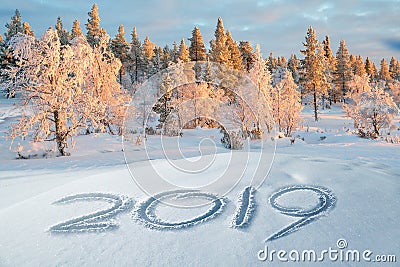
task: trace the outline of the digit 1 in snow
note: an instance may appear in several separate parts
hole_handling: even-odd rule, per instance
[[[233,228],[242,228],[247,227],[255,210],[254,193],[255,195],[256,190],[253,186],[248,186],[239,194],[237,204],[237,208],[230,226]]]

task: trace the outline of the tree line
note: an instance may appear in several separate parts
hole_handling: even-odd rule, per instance
[[[36,109],[35,115],[25,113],[19,124],[12,128],[10,137],[25,136],[31,131],[36,140],[55,140],[60,154],[64,155],[68,139],[79,132],[107,131],[111,133],[122,133],[124,110],[136,88],[151,76],[175,64],[191,62],[214,62],[248,75],[267,99],[279,131],[290,137],[293,129],[297,126],[302,105],[309,102],[313,106],[315,120],[318,120],[318,108],[329,108],[332,103],[341,102],[346,105],[349,116],[353,117],[360,134],[371,136],[379,135],[379,129],[390,125],[390,118],[384,118],[385,123],[374,123],[373,131],[368,130],[369,119],[361,120],[360,116],[369,116],[367,112],[351,113],[367,101],[372,101],[374,93],[385,97],[383,102],[388,106],[379,108],[394,116],[395,112],[390,101],[400,103],[400,61],[392,57],[389,63],[383,58],[378,69],[368,57],[364,61],[361,55],[351,55],[343,39],[336,53],[332,53],[329,35],[320,43],[312,26],[308,29],[301,52],[304,57],[300,59],[293,53],[288,60],[284,57],[274,57],[272,53],[266,58],[262,58],[259,47],[254,48],[249,41],[235,41],[229,31],[225,30],[222,19],[218,18],[214,37],[207,52],[199,27],[194,27],[187,45],[184,38],[170,46],[161,47],[153,43],[147,35],[142,42],[134,26],[129,43],[126,39],[124,25],[120,25],[114,38],[110,38],[105,30],[100,27],[100,19],[97,5],[93,5],[86,24],[86,34],[83,33],[79,21],[75,20],[70,32],[63,27],[62,19],[58,17],[54,28],[48,29],[42,37],[36,38],[29,24],[21,21],[21,15],[17,9],[7,26],[4,40],[0,35],[0,64],[2,84],[7,97],[14,97],[21,92],[23,108],[29,103]],[[173,94],[165,89],[169,85],[165,84],[154,111],[160,114],[160,128],[165,123],[165,119],[173,110],[180,97],[195,98],[201,95],[216,97],[215,87],[199,85],[188,86]],[[219,96],[233,105],[241,101],[227,97],[229,93],[225,91]],[[245,131],[260,131],[256,127]],[[364,85],[360,90],[360,83]]]

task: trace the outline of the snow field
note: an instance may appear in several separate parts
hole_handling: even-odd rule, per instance
[[[275,195],[276,204],[284,208],[309,211],[331,201],[326,187],[337,201],[331,208],[290,233],[267,242],[270,249],[311,249],[320,250],[335,246],[339,238],[346,238],[349,249],[371,249],[375,254],[394,253],[400,252],[398,224],[399,213],[398,202],[400,163],[399,145],[362,139],[347,132],[345,127],[351,127],[351,122],[339,110],[321,112],[321,122],[313,123],[305,110],[303,117],[304,129],[296,132],[304,141],[297,139],[292,146],[288,138],[278,139],[275,158],[269,175],[261,187],[250,197],[249,181],[254,169],[256,154],[237,152],[235,156],[242,155],[249,163],[243,177],[225,197],[223,206],[218,202],[212,202],[219,196],[209,190],[196,191],[202,197],[194,197],[192,189],[184,189],[180,193],[160,190],[154,196],[165,194],[165,200],[174,201],[178,204],[199,206],[195,208],[178,209],[153,200],[134,183],[126,166],[120,139],[101,134],[77,137],[75,149],[70,157],[21,160],[15,160],[16,153],[8,150],[9,142],[0,138],[0,261],[0,266],[175,266],[181,265],[232,266],[260,266],[266,264],[257,260],[257,252],[265,247],[265,240],[305,218],[285,215],[270,203],[271,197]],[[214,135],[196,129],[183,135],[181,140],[186,143],[185,157],[199,157],[198,143],[201,138]],[[149,172],[150,165],[144,150],[138,146],[134,152],[136,156],[130,159],[130,167],[145,174]],[[163,160],[155,136],[148,139],[153,163],[162,165],[166,172],[172,172],[173,167]],[[84,216],[108,210],[112,216],[83,222]],[[237,229],[229,227],[235,219],[248,221],[248,225]],[[141,217],[142,221],[135,222],[129,212],[132,208],[121,196],[135,204],[133,215]],[[217,157],[228,158],[227,151],[217,143]],[[15,118],[7,117],[0,125],[0,134],[4,136],[6,125]],[[54,233],[48,229],[57,225],[68,231]],[[250,213],[246,200],[254,204],[255,212]],[[145,226],[149,221],[156,226],[161,222],[159,229]],[[184,160],[176,154],[176,162],[182,165]],[[325,262],[322,266],[337,266],[337,263]],[[283,193],[290,186],[297,189]],[[93,231],[86,231],[93,226],[99,228]],[[348,262],[347,266],[363,266]],[[209,216],[217,207],[219,212]],[[81,218],[70,223],[71,230],[66,222]],[[108,227],[113,222],[118,228]],[[168,137],[166,142],[176,142]],[[288,264],[275,262],[279,266]],[[323,141],[319,136],[327,136]],[[389,263],[384,266],[397,266]],[[232,169],[238,173],[244,171]],[[139,208],[142,213],[135,213]]]

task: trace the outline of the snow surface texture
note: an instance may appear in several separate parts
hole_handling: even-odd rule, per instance
[[[114,229],[119,227],[119,225],[113,218],[119,214],[128,210],[132,207],[133,203],[132,199],[125,196],[107,193],[82,193],[65,197],[53,203],[54,204],[68,204],[80,201],[104,201],[113,204],[110,208],[103,209],[87,215],[82,216],[51,226],[48,231],[54,233],[89,232],[99,232]]]
[[[133,214],[133,218],[137,221],[141,222],[148,228],[160,230],[173,230],[190,227],[207,221],[215,217],[221,213],[227,201],[223,198],[219,198],[211,193],[200,192],[196,190],[176,190],[174,191],[164,192],[149,198],[138,205]],[[168,222],[158,218],[155,212],[157,205],[165,198],[187,199],[190,198],[203,198],[212,201],[212,207],[206,212],[197,217],[179,222]]]
[[[234,215],[233,219],[230,225],[233,228],[244,228],[248,226],[255,210],[255,206],[256,206],[254,197],[256,190],[253,186],[248,186],[239,194],[237,202],[237,208]]]
[[[399,221],[400,216],[399,201],[400,146],[380,140],[363,139],[351,133],[354,124],[338,106],[330,110],[321,110],[320,120],[314,123],[312,110],[306,108],[302,113],[303,126],[292,135],[298,137],[292,145],[289,138],[278,139],[275,159],[269,176],[255,194],[256,212],[252,215],[248,226],[239,230],[228,227],[236,211],[237,196],[248,185],[253,172],[246,172],[236,187],[226,196],[233,203],[224,206],[224,211],[202,224],[177,230],[161,231],[152,230],[139,223],[133,221],[130,212],[119,213],[117,217],[119,228],[112,231],[98,231],[82,234],[49,234],[46,230],[52,225],[113,206],[113,202],[101,200],[79,201],[65,205],[53,205],[52,203],[66,196],[89,192],[109,192],[126,195],[138,200],[147,200],[148,196],[134,183],[126,166],[120,138],[104,134],[94,134],[76,137],[76,146],[69,157],[58,157],[43,159],[16,160],[16,152],[8,150],[10,143],[4,137],[9,124],[18,120],[18,112],[13,110],[13,100],[0,99],[0,108],[3,120],[0,125],[0,266],[46,266],[275,266],[339,266],[339,262],[325,262],[316,264],[277,262],[270,263],[258,261],[257,252],[267,245],[270,250],[297,250],[310,249],[321,251],[330,247],[335,248],[338,238],[346,238],[349,249],[370,250],[377,254],[396,254],[399,262],[400,240]],[[302,218],[285,215],[268,203],[269,196],[290,185],[317,185],[329,188],[338,200],[333,210],[299,230],[270,242],[264,240]],[[319,205],[318,193],[310,190],[297,190],[286,193],[276,200],[281,207],[299,206],[308,210]],[[213,203],[193,210],[170,208],[158,202],[155,216],[169,222],[181,222],[197,217],[213,207]],[[192,159],[201,156],[198,149],[200,136],[208,137],[214,135],[217,142],[220,137],[204,130],[193,129],[185,131],[181,139],[185,144],[185,156]],[[174,169],[166,163],[158,145],[157,136],[148,136],[148,151],[155,164],[164,164],[159,168],[171,173]],[[138,146],[132,161],[132,167],[144,173],[149,173],[148,158],[145,150]],[[37,154],[50,143],[30,143],[26,140],[20,142],[27,154]],[[398,266],[398,263],[377,264],[348,262],[343,266]],[[214,179],[218,174],[218,167],[198,179]],[[227,155],[227,151],[221,144],[217,143],[217,157]],[[177,164],[183,164],[180,155],[176,150],[174,157]],[[247,153],[235,151],[236,155],[247,161]],[[233,172],[242,173],[240,167],[233,165]],[[250,148],[250,156],[255,158],[256,149]],[[198,201],[192,197],[181,202]],[[165,138],[166,142],[173,143],[174,138]],[[400,135],[400,131],[396,130],[392,134]],[[400,126],[398,115],[395,124]],[[203,202],[211,200],[200,198]]]
[[[336,202],[336,198],[330,190],[320,186],[294,185],[295,186],[286,187],[278,191],[272,195],[269,199],[271,206],[283,214],[290,216],[296,217],[300,217],[301,219],[289,225],[283,229],[266,239],[266,242],[275,240],[279,238],[284,237],[296,231],[317,219],[321,216],[328,213],[334,207]],[[284,207],[278,204],[278,200],[287,193],[299,191],[304,191],[309,190],[317,193],[319,197],[319,201],[318,205],[310,209],[306,209],[295,207]]]

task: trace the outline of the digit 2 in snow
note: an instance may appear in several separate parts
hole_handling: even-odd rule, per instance
[[[118,228],[119,225],[112,218],[116,217],[120,213],[129,210],[133,204],[133,200],[125,196],[106,193],[83,193],[65,197],[53,203],[54,204],[68,204],[79,201],[102,201],[113,204],[111,206],[95,212],[68,220],[49,227],[49,231],[58,233],[65,232],[63,233],[80,232],[97,232]]]
[[[211,193],[201,192],[197,190],[175,190],[161,193],[149,198],[142,202],[136,205],[133,215],[134,219],[150,229],[167,230],[174,230],[191,227],[198,224],[211,220],[221,214],[227,202],[225,198],[221,198]],[[295,217],[300,219],[275,233],[265,240],[267,242],[275,240],[286,236],[298,230],[326,214],[335,206],[336,198],[330,190],[320,186],[298,185],[283,188],[273,193],[269,199],[270,205],[284,215]],[[77,232],[91,232],[111,230],[117,228],[118,224],[112,218],[116,217],[119,213],[129,210],[132,206],[134,202],[131,198],[124,196],[106,193],[85,193],[65,197],[52,204],[66,204],[78,201],[86,201],[101,200],[112,204],[112,206],[93,213],[68,220],[50,227],[49,232],[62,232],[66,233]],[[155,211],[161,200],[168,198],[180,199],[199,198],[205,199],[211,201],[212,205],[207,211],[194,218],[176,222],[171,222],[165,221],[159,218]],[[254,197],[256,190],[253,186],[248,186],[238,195],[237,206],[234,215],[230,223],[230,227],[237,229],[246,227],[250,224],[256,205]],[[284,195],[295,192],[305,192],[310,191],[314,193],[318,196],[318,204],[311,208],[286,207],[279,204],[279,199]]]

